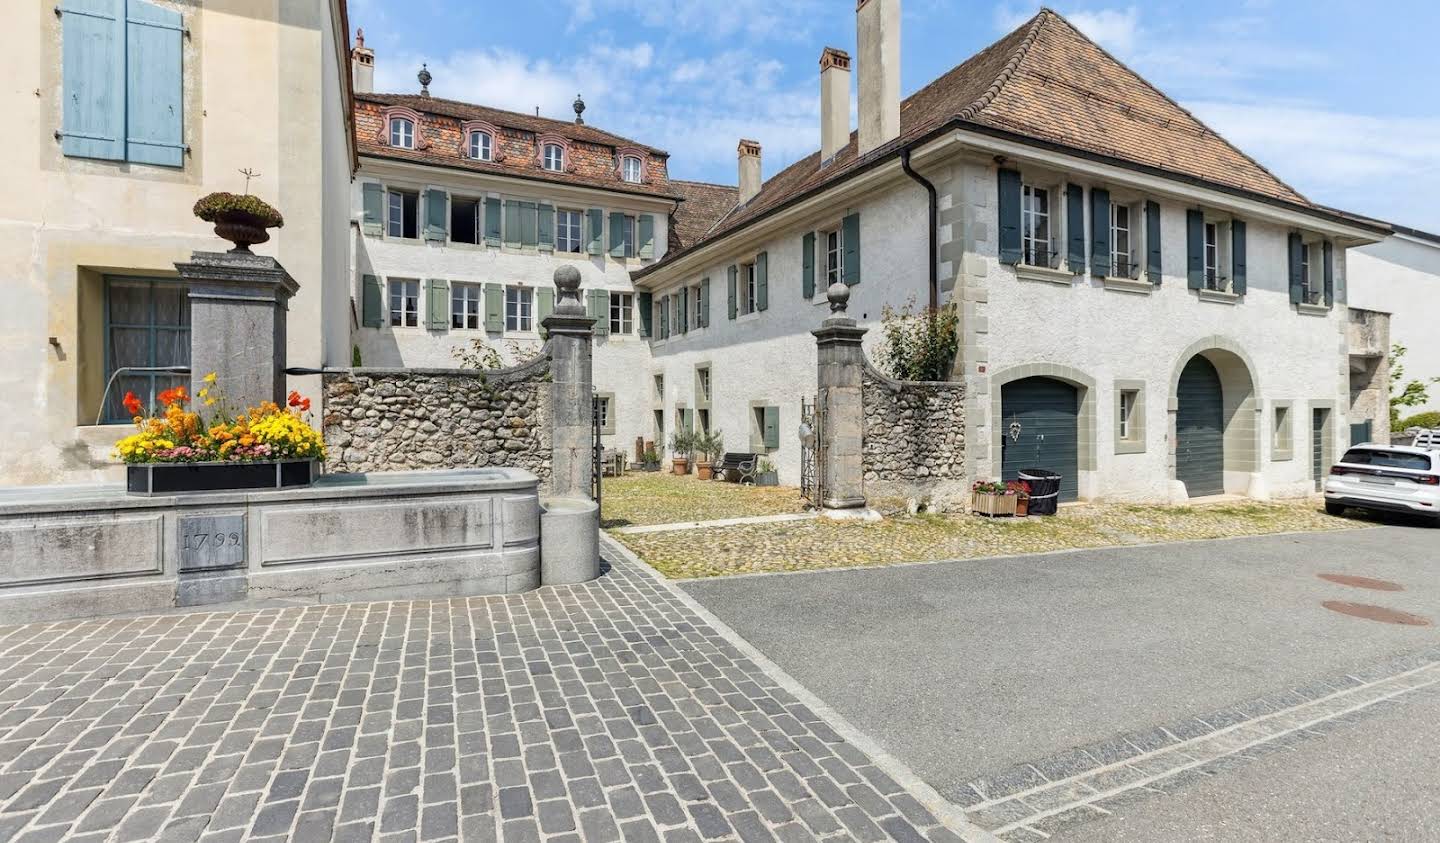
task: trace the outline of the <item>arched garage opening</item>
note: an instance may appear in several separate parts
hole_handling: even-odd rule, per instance
[[[1238,345],[1222,338],[1210,338],[1189,348],[1180,357],[1172,380],[1169,406],[1171,412],[1170,461],[1173,480],[1183,483],[1187,498],[1227,493],[1242,494],[1250,489],[1251,475],[1259,470],[1258,411],[1260,404],[1252,366]]]
[[[1021,469],[1042,467],[1062,474],[1060,501],[1078,500],[1083,488],[1081,475],[1095,469],[1095,443],[1094,381],[1086,375],[1067,367],[1049,364],[1027,364],[996,373],[991,380],[991,430],[992,462],[1003,480],[1014,480]]]

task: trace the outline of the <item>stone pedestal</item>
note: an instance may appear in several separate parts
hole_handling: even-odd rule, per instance
[[[284,404],[286,384],[286,318],[289,299],[298,291],[298,285],[274,258],[254,254],[195,252],[189,262],[175,265],[188,287],[191,310],[191,395],[198,395],[204,375],[214,371],[229,410],[233,412],[267,401]]]
[[[580,271],[570,265],[555,270],[554,281],[557,290],[555,311],[541,322],[550,337],[548,346],[551,362],[551,419],[552,472],[549,494],[555,497],[590,498],[593,478],[593,412],[592,359],[593,319],[587,315],[579,296]]]
[[[862,340],[866,330],[845,314],[850,290],[844,284],[836,283],[827,291],[833,313],[813,334],[817,339],[818,362],[817,405],[823,416],[819,444],[823,459],[818,467],[824,480],[823,507],[828,510],[862,509],[866,506],[863,482],[863,410],[862,383],[864,363]]]

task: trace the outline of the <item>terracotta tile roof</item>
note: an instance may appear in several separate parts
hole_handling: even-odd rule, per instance
[[[727,217],[700,241],[686,243],[687,248],[734,231],[786,202],[840,180],[866,166],[888,157],[904,146],[950,123],[998,130],[1308,208],[1317,209],[1308,200],[1228,142],[1073,27],[1063,16],[1044,8],[1035,17],[910,96],[901,104],[900,137],[857,159],[857,134],[852,132],[849,144],[822,168],[818,151],[782,170],[765,183],[757,197]]]
[[[699,241],[729,212],[735,207],[738,199],[737,187],[694,181],[672,180],[668,183],[682,199],[671,218],[669,245],[671,249],[680,249]]]

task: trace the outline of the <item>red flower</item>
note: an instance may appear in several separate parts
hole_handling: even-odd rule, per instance
[[[188,401],[188,394],[186,389],[183,385],[171,388],[164,391],[159,394],[158,399],[161,404],[166,406],[182,404]]]
[[[303,399],[302,400],[300,406],[301,412],[309,412],[311,405],[311,401],[308,397]]]
[[[311,402],[309,398],[302,397],[299,392],[293,390],[289,393],[287,401],[290,407],[299,409],[303,412],[308,412],[311,406]]]
[[[298,391],[292,390],[288,396],[288,404],[292,407],[299,407],[302,399]]]
[[[128,413],[132,416],[139,416],[143,408],[139,399],[134,395],[133,391],[127,391],[123,399],[123,404]]]

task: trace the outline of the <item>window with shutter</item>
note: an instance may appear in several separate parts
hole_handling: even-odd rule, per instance
[[[384,190],[381,184],[372,182],[367,182],[362,185],[362,206],[363,210],[362,225],[362,233],[373,236],[379,236],[382,230],[384,218]]]
[[[1325,240],[1322,244],[1322,262],[1324,302],[1326,306],[1333,306],[1335,302],[1335,282],[1333,241]]]
[[[536,290],[535,322],[540,328],[542,335],[545,333],[543,327],[544,320],[553,313],[554,305],[554,289],[550,287],[541,287]]]
[[[587,243],[587,252],[592,255],[600,255],[604,253],[603,243],[604,213],[602,209],[592,208],[587,210],[587,229],[586,233]]]
[[[425,194],[425,239],[433,241],[445,241],[447,234],[447,193],[443,190],[429,187]]]
[[[1108,190],[1092,187],[1090,192],[1091,198],[1091,229],[1090,262],[1091,273],[1095,276],[1102,277],[1111,275],[1112,267],[1112,255],[1110,246],[1111,224],[1110,198]]]
[[[176,167],[181,166],[184,148],[182,119],[183,113],[182,47],[183,19],[180,13],[140,0],[130,0],[126,5],[127,20],[125,126],[126,159],[131,162]]]
[[[737,298],[737,287],[738,267],[732,264],[727,270],[727,301],[728,319],[733,320],[737,318],[738,307]]]
[[[507,199],[504,203],[504,230],[503,235],[504,245],[511,248],[520,248],[522,241],[522,212],[521,203],[516,200]]]
[[[430,330],[445,331],[450,323],[450,302],[448,282],[443,279],[428,279],[426,284],[427,290],[427,326]]]
[[[708,327],[710,323],[710,279],[707,277],[702,279],[701,283],[698,289],[698,325],[702,327]]]
[[[655,254],[654,215],[644,214],[637,217],[638,235],[638,249],[637,253],[640,258],[653,258]]]
[[[815,233],[811,231],[804,234],[802,238],[802,296],[807,299],[813,298],[815,293]]]
[[[1157,286],[1161,284],[1163,276],[1161,235],[1160,207],[1157,202],[1150,200],[1145,203],[1145,221],[1147,258],[1147,272],[1150,282]]]
[[[1247,273],[1246,260],[1247,244],[1246,240],[1247,234],[1246,224],[1239,220],[1233,220],[1231,224],[1231,291],[1238,295],[1245,295],[1247,291]]]
[[[484,240],[486,246],[497,247],[501,245],[502,220],[502,202],[499,198],[492,197],[485,199]]]
[[[611,257],[625,258],[627,249],[625,234],[625,226],[627,217],[621,212],[611,212],[609,216],[609,226],[610,230],[609,243],[609,253]]]
[[[362,276],[362,326],[380,328],[384,323],[383,300],[383,292],[380,280],[376,275],[367,274]]]
[[[653,295],[648,292],[639,292],[637,296],[637,302],[639,321],[639,336],[644,337],[652,336],[653,314]]]
[[[1023,251],[1021,228],[1022,222],[1022,186],[1020,173],[1015,170],[1001,169],[997,171],[998,191],[999,245],[999,258],[1002,263],[1014,265],[1021,262]]]
[[[487,332],[499,333],[504,331],[504,288],[498,284],[486,284],[484,288],[485,314],[485,328]]]
[[[537,206],[538,224],[538,246],[540,251],[554,251],[555,245],[555,230],[556,216],[555,209],[551,204],[542,203]]]
[[[754,310],[761,311],[768,309],[768,252],[760,252],[756,257],[754,268],[755,278],[755,295]]]
[[[859,212],[847,216],[842,220],[843,246],[842,271],[844,283],[852,287],[861,282],[861,237]]]
[[[1067,260],[1069,270],[1074,274],[1079,275],[1085,271],[1086,261],[1086,245],[1084,225],[1084,212],[1083,189],[1080,185],[1070,184],[1066,186]]]
[[[1187,251],[1187,288],[1196,290],[1203,289],[1205,285],[1205,224],[1203,212],[1197,209],[1186,209]]]

